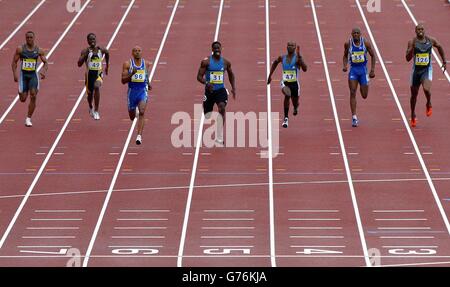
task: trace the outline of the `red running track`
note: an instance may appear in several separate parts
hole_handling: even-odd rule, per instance
[[[368,100],[357,99],[361,126],[352,130],[349,111],[347,76],[341,69],[343,46],[353,26],[360,26],[366,38],[371,39],[355,0],[314,1],[319,26],[315,22],[310,0],[290,1],[288,10],[283,1],[270,1],[270,23],[266,23],[266,1],[129,1],[92,1],[52,56],[47,80],[43,82],[33,129],[26,129],[21,122],[27,106],[18,103],[0,126],[2,151],[0,203],[0,229],[4,242],[0,249],[0,266],[63,266],[67,264],[95,266],[295,266],[450,265],[449,234],[444,220],[448,213],[448,154],[444,111],[448,98],[448,82],[435,64],[433,88],[434,115],[430,118],[421,117],[410,138],[401,113],[409,114],[408,80],[411,64],[403,62],[406,43],[413,35],[414,26],[401,1],[383,2],[382,13],[364,13],[386,66],[386,74],[378,61]],[[282,119],[282,99],[279,86],[280,66],[274,78],[269,99],[266,86],[267,50],[266,27],[270,32],[270,61],[286,51],[286,41],[298,40],[310,71],[301,74],[300,114],[295,118],[290,110],[290,128],[280,130],[278,154],[273,160],[261,157],[264,146],[241,148],[195,148],[200,117],[194,113],[194,104],[201,104],[203,87],[194,80],[200,60],[209,54],[217,26],[225,57],[232,61],[237,80],[237,100],[229,100],[228,111],[246,114],[268,112],[268,105]],[[121,64],[130,57],[131,47],[136,44],[143,46],[145,58],[155,64],[143,146],[134,146],[135,131],[128,142],[131,125],[126,112],[126,87],[119,83]],[[102,90],[99,123],[89,117],[85,98],[78,107],[76,101],[82,91],[84,70],[73,68],[88,32],[96,31],[100,45],[107,46],[129,4],[133,4],[111,46],[112,64]],[[425,21],[428,31],[448,47],[448,38],[439,21],[448,17],[448,7],[437,1],[424,5],[418,1],[407,1],[418,20]],[[48,17],[50,2],[36,12],[31,28],[38,29],[50,48],[61,33],[49,28],[56,25],[63,30],[75,15],[60,11],[53,17]],[[177,115],[191,117],[190,147],[173,147],[170,136],[178,124]],[[3,60],[5,94],[14,95],[16,87],[10,80],[9,60]],[[7,45],[13,47],[22,42],[19,32]],[[272,125],[275,144],[280,121]],[[327,60],[330,83],[324,68],[323,55]],[[320,48],[317,32],[319,27],[324,49]],[[75,253],[70,248],[78,248],[79,258],[70,259]],[[396,106],[394,91],[399,98],[401,110]],[[418,107],[419,116],[424,102],[420,97]],[[268,122],[259,121],[259,133]],[[210,131],[210,123],[204,123],[203,131]],[[95,21],[99,12],[106,21]],[[25,17],[17,13],[12,22]],[[6,109],[10,98],[2,103]],[[414,151],[416,141],[420,155]],[[428,172],[432,180],[425,179]]]

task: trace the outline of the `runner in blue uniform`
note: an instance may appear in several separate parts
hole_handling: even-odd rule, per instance
[[[417,121],[415,110],[419,89],[421,84],[427,100],[426,107],[426,116],[432,116],[431,92],[432,74],[431,54],[433,46],[437,48],[443,62],[442,67],[444,74],[446,70],[446,60],[443,48],[434,38],[426,36],[424,26],[420,24],[415,27],[416,38],[408,42],[408,47],[406,53],[406,59],[408,62],[414,59],[411,77],[411,96],[410,100],[411,112],[411,118],[410,123],[412,127],[416,127]]]
[[[36,105],[36,99],[39,89],[39,76],[37,75],[38,61],[39,57],[44,64],[43,68],[40,72],[40,78],[44,80],[48,67],[48,63],[44,51],[35,45],[35,33],[29,30],[26,34],[26,43],[18,47],[17,48],[12,61],[12,68],[14,81],[19,83],[19,88],[18,90],[20,102],[25,102],[30,94],[30,102],[28,108],[28,113],[25,122],[25,126],[30,127],[32,126],[31,118],[34,112]],[[17,64],[19,60],[21,61],[20,74],[18,77],[17,73]]]
[[[276,69],[279,63],[282,63],[283,78],[281,82],[282,93],[284,94],[284,119],[282,125],[286,129],[288,126],[288,115],[289,111],[290,101],[291,99],[294,109],[293,114],[295,117],[298,113],[299,99],[299,90],[300,86],[299,81],[299,69],[301,68],[303,72],[307,72],[307,66],[303,58],[300,54],[300,49],[295,42],[291,41],[287,43],[287,54],[279,57],[275,59],[273,63],[268,77],[267,84],[270,84],[272,80],[272,76]]]
[[[133,121],[138,116],[138,121],[137,125],[138,133],[136,140],[136,144],[138,145],[142,144],[142,137],[145,121],[144,116],[148,99],[148,90],[152,89],[149,78],[149,71],[150,63],[142,58],[142,48],[136,45],[132,50],[132,58],[123,64],[121,84],[128,84],[128,94],[127,92],[129,118]]]
[[[375,70],[376,58],[370,42],[361,36],[361,32],[359,28],[354,28],[351,33],[352,37],[344,46],[343,67],[344,72],[348,71],[347,65],[350,64],[350,70],[348,80],[350,91],[350,104],[352,116],[352,126],[357,127],[359,123],[356,113],[356,95],[359,83],[362,98],[365,99],[368,97],[369,87],[369,78],[375,78]],[[369,74],[367,70],[367,52],[371,57],[371,69]]]
[[[203,106],[205,117],[209,117],[215,103],[218,107],[218,110],[223,119],[223,123],[225,123],[226,108],[228,101],[228,91],[225,87],[224,83],[225,77],[225,70],[228,74],[231,87],[231,92],[234,100],[236,97],[235,76],[232,70],[230,61],[222,57],[222,46],[220,42],[217,41],[212,43],[212,55],[202,60],[197,76],[197,80],[205,86],[205,94],[203,100]],[[224,142],[221,134],[219,133],[216,140],[220,144],[224,144]]]

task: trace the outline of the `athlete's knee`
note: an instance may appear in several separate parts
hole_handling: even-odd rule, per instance
[[[132,111],[129,111],[129,117],[132,122],[135,118],[136,114],[136,113]]]
[[[27,98],[27,93],[19,93],[19,99],[21,102],[25,102]]]

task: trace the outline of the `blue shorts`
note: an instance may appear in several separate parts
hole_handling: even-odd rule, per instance
[[[368,85],[369,81],[369,78],[366,66],[354,66],[350,68],[349,76],[349,80],[354,80],[358,81],[360,85],[364,86]]]
[[[141,101],[147,102],[148,98],[147,91],[147,89],[140,89],[136,90],[132,89],[128,89],[128,98],[127,96],[128,104],[128,110],[130,111],[135,110]]]

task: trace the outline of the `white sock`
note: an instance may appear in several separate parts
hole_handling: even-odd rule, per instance
[[[352,116],[353,119],[357,119],[357,116],[355,115]]]

